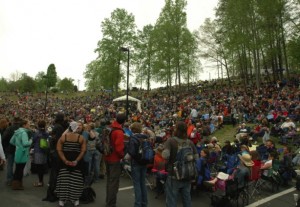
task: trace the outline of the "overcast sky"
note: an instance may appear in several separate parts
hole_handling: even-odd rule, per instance
[[[86,65],[96,58],[94,51],[98,42],[101,38],[101,30],[100,26],[104,18],[110,18],[111,12],[118,8],[123,8],[134,15],[136,24],[139,30],[145,25],[155,23],[164,4],[165,0],[0,0],[0,76],[9,79],[11,74],[17,71],[21,73],[26,73],[34,78],[38,71],[46,72],[48,67],[51,63],[55,64],[57,73],[60,78],[70,77],[76,81],[73,83],[77,85],[79,80],[79,88],[81,91],[84,87],[83,71],[85,71]],[[214,18],[214,9],[217,5],[218,0],[188,0],[187,10],[187,21],[188,27],[191,31],[198,29],[206,17]]]

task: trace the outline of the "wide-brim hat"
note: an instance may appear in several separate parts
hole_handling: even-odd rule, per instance
[[[251,158],[251,155],[247,154],[242,154],[244,155],[238,155],[240,159],[246,166],[250,167],[254,165],[254,163]]]

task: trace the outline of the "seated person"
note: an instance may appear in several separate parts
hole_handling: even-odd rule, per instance
[[[156,192],[159,193],[163,192],[164,190],[163,183],[166,179],[167,177],[167,173],[165,170],[166,160],[162,157],[162,153],[163,149],[164,149],[163,144],[159,144],[159,146],[153,151],[155,151],[154,162],[152,170],[155,174],[156,180]]]
[[[193,129],[189,137],[189,138],[195,145],[195,147],[197,143],[201,141],[200,133],[198,129],[199,128],[194,127],[196,128],[193,128]]]
[[[197,161],[196,167],[197,166],[198,175],[197,186],[201,186],[202,185],[204,181],[206,181],[210,180],[210,170],[208,166],[207,162],[209,158],[209,153],[210,153],[208,149],[206,148],[204,149],[202,149],[200,153],[200,157]]]
[[[209,145],[211,149],[212,147],[215,152],[219,155],[220,155],[221,151],[221,147],[218,143],[218,139],[214,136],[215,137],[212,137],[210,141],[210,145]]]
[[[250,153],[249,149],[247,145],[241,145],[240,148],[241,149],[240,152],[241,155],[246,154],[250,154]]]
[[[225,191],[226,187],[226,180],[232,179],[237,181],[238,185],[238,188],[240,188],[244,187],[245,183],[245,179],[250,176],[250,166],[251,168],[254,164],[252,160],[251,161],[251,157],[249,154],[246,154],[242,155],[238,155],[240,159],[240,163],[239,165],[234,171],[231,175],[221,172],[218,173],[217,177],[212,180],[206,182],[205,181],[206,185],[211,185],[215,186],[216,189],[221,189],[219,190]]]
[[[288,131],[290,127],[295,128],[296,128],[296,126],[294,122],[292,122],[292,120],[288,117],[287,117],[280,127],[284,132],[287,132]]]
[[[283,149],[283,156],[281,160],[280,161],[279,172],[281,176],[282,180],[283,178],[283,183],[284,185],[288,185],[288,180],[289,182],[292,178],[293,173],[292,158],[291,147],[287,146],[284,146]]]
[[[292,139],[296,134],[296,129],[290,126],[290,127],[285,129],[288,131],[284,131],[286,132],[280,137],[280,142],[278,142],[282,144],[286,144],[288,143],[288,139]]]
[[[276,152],[271,152],[270,154],[269,152],[268,160],[264,162],[263,166],[261,166],[262,173],[261,177],[264,179],[267,179],[268,180],[270,176],[270,171],[272,168],[273,161],[277,155],[276,156]]]
[[[224,146],[223,145],[221,152],[222,150],[222,159],[224,159],[224,156],[227,155],[231,155],[235,153],[235,149],[234,148],[231,144],[229,140],[226,140]]]
[[[240,141],[242,137],[248,136],[250,132],[249,128],[245,126],[247,125],[244,123],[242,123],[241,127],[240,125],[237,131],[236,138],[237,139]]]

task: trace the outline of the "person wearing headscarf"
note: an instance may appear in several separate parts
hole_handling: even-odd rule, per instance
[[[83,157],[86,151],[86,141],[83,136],[77,133],[78,126],[77,122],[74,121],[70,123],[68,131],[61,136],[57,143],[57,150],[59,158],[59,162],[58,164],[59,168],[56,186],[56,191],[59,202],[60,207],[64,206],[67,201],[72,202],[74,206],[79,206],[79,199],[82,194],[84,186],[83,173],[84,168]]]

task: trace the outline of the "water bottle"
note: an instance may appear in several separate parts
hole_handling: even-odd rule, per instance
[[[180,180],[180,176],[178,170],[176,166],[174,166],[173,169],[175,173],[176,178],[179,180]]]

